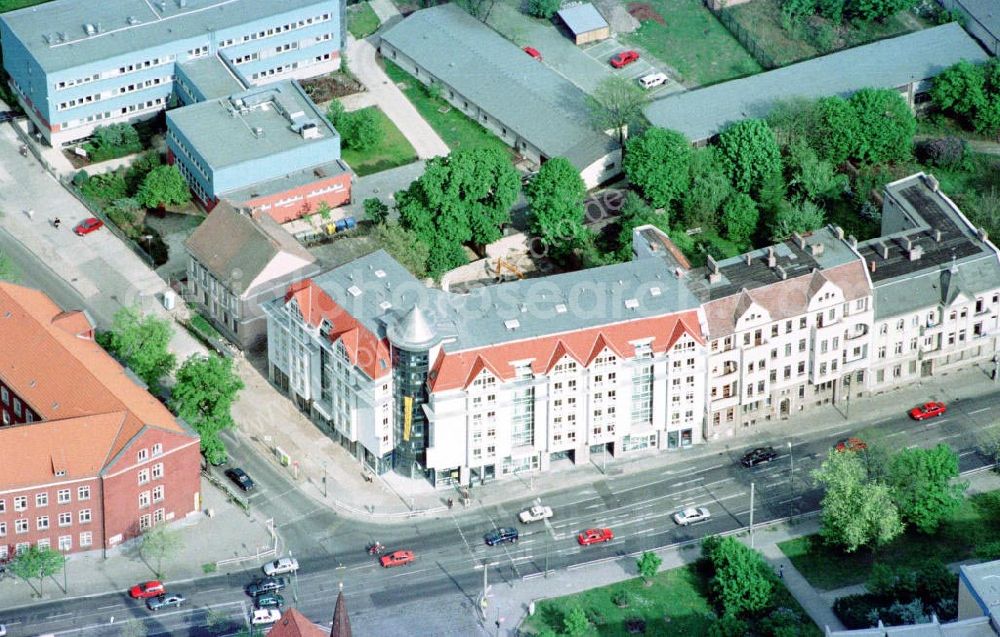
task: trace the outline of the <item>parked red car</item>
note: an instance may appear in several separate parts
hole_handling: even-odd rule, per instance
[[[74,233],[81,236],[91,233],[103,227],[104,222],[96,218],[92,217],[82,221],[74,227]]]
[[[943,415],[946,411],[946,406],[943,402],[931,401],[910,410],[909,415],[915,420],[919,421]]]
[[[134,585],[129,591],[130,596],[135,599],[145,599],[157,597],[166,593],[165,587],[163,583],[157,580],[153,580]]]
[[[613,531],[609,528],[592,528],[584,531],[578,534],[578,543],[583,546],[599,543],[608,542],[614,539]]]
[[[628,50],[619,53],[610,59],[610,64],[615,68],[622,68],[638,60],[640,56],[638,52],[634,50]]]
[[[528,55],[535,59],[540,61],[542,60],[542,56],[538,50],[529,46],[522,48]]]
[[[836,452],[853,451],[862,451],[867,449],[867,444],[862,439],[855,437],[852,437],[840,440],[836,443],[835,448]]]
[[[415,559],[414,551],[406,550],[398,550],[391,553],[381,556],[380,561],[381,566],[386,568],[405,565],[412,563]]]

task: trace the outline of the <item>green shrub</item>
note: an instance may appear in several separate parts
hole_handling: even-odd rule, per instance
[[[526,11],[528,14],[538,18],[549,19],[560,9],[561,0],[528,0],[526,4]]]
[[[113,201],[127,196],[127,186],[124,178],[117,172],[110,172],[91,176],[81,187],[81,191],[87,198],[98,201]]]

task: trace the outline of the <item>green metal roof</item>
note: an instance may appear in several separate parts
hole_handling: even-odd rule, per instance
[[[494,118],[539,149],[548,157],[564,156],[580,169],[612,152],[616,144],[612,138],[590,127],[591,116],[586,105],[586,95],[570,82],[455,5],[447,4],[415,12],[387,31],[381,38]]]
[[[212,31],[236,26],[305,7],[326,4],[333,13],[337,5],[330,0],[57,0],[5,13],[0,17],[24,44],[46,72],[67,69],[172,42],[204,35]]]
[[[963,59],[983,63],[989,56],[956,22],[846,50],[767,72],[656,100],[645,109],[646,117],[653,125],[677,130],[694,142],[716,135],[729,125],[744,119],[766,117],[778,102],[798,98],[814,99],[833,95],[848,96],[864,87],[893,88],[930,78]]]

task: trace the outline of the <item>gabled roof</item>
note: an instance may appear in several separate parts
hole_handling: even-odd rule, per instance
[[[155,427],[189,438],[197,438],[156,399],[137,383],[129,373],[94,341],[88,319],[82,312],[64,312],[42,292],[7,283],[0,284],[0,380],[9,387],[44,421],[0,428],[0,449],[18,449],[17,454],[8,454],[0,464],[0,488],[46,481],[52,478],[54,464],[64,464],[69,478],[95,475],[145,427]]]
[[[315,262],[315,258],[265,213],[252,216],[237,211],[228,201],[221,201],[185,242],[188,253],[236,295],[242,294],[272,262],[278,256],[283,253],[293,258],[304,267]]]
[[[623,357],[635,356],[634,342],[652,339],[651,348],[654,353],[666,352],[687,333],[698,343],[704,343],[696,311],[686,311],[662,316],[626,321],[604,326],[453,353],[445,351],[439,358],[430,376],[430,388],[435,392],[468,387],[475,377],[471,372],[487,365],[502,380],[510,380],[515,376],[514,361],[529,361],[534,374],[547,374],[566,355],[581,364],[589,364],[605,347]]]
[[[292,607],[282,612],[281,618],[267,631],[267,637],[328,637],[331,632],[314,624],[299,611]],[[349,631],[345,637],[350,637]]]
[[[592,3],[581,3],[570,7],[564,8],[557,12],[558,16],[573,34],[581,34],[600,29],[609,28],[608,22]]]
[[[834,95],[846,97],[863,88],[894,88],[933,77],[962,59],[984,63],[989,57],[957,22],[947,24],[841,51],[770,71],[656,100],[644,109],[646,116],[653,125],[677,130],[694,142],[715,136],[729,125],[745,119],[766,117],[779,102],[798,98],[813,99]]]

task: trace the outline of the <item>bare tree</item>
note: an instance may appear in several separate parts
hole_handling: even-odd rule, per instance
[[[623,77],[613,76],[602,81],[588,100],[588,104],[595,124],[602,130],[615,130],[618,135],[619,143],[624,145],[628,125],[640,117],[643,108],[648,102],[648,98],[643,90],[635,83]]]

